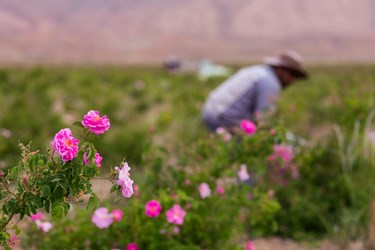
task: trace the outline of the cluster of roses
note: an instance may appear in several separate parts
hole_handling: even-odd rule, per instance
[[[266,159],[272,164],[276,164],[280,165],[280,171],[282,174],[287,172],[289,170],[291,173],[293,178],[298,178],[299,176],[298,170],[296,165],[292,161],[294,154],[293,146],[285,144],[277,144],[273,146],[274,152]],[[252,135],[256,133],[257,129],[256,125],[250,120],[243,119],[240,124],[241,133],[243,133],[246,135]],[[230,141],[233,135],[223,127],[219,127],[216,131],[216,134],[221,137],[224,142]],[[271,135],[275,135],[275,130],[271,128],[270,133]]]
[[[55,136],[53,141],[51,144],[54,149],[61,157],[62,161],[66,162],[72,160],[77,156],[79,148],[78,146],[79,140],[73,137],[71,130],[68,128],[64,128],[59,131]],[[110,128],[110,121],[104,114],[101,118],[98,111],[90,110],[84,117],[81,123],[85,127],[92,133],[97,135],[102,134]],[[99,168],[101,165],[102,158],[99,153],[96,153],[94,160],[95,163]],[[84,160],[85,165],[89,163],[85,152],[83,161]]]
[[[62,161],[66,162],[72,160],[77,156],[79,149],[79,140],[73,137],[71,130],[69,128],[65,128],[60,130],[55,136],[51,144],[54,149],[61,157]],[[99,111],[91,110],[83,117],[81,124],[90,132],[96,135],[102,134],[110,128],[110,121],[105,115],[100,117]],[[119,175],[119,179],[117,183],[121,186],[123,196],[128,198],[132,195],[133,191],[132,185],[134,181],[129,178],[129,172],[130,168],[126,162],[125,162],[121,168],[117,167],[115,169]],[[101,167],[102,158],[98,152],[94,156],[94,163],[97,167]],[[85,165],[89,164],[90,162],[87,157],[87,152],[85,152],[83,157],[83,161]]]
[[[52,223],[48,221],[42,221],[44,216],[45,215],[41,212],[37,212],[39,213],[33,214],[31,216],[31,221],[34,221],[38,229],[45,233],[49,232],[52,228]]]

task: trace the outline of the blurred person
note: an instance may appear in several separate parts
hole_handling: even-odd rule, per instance
[[[264,58],[264,63],[259,65],[248,66],[241,69],[212,91],[205,102],[203,112],[203,120],[206,126],[210,131],[215,132],[217,128],[223,127],[233,132],[233,129],[239,126],[242,120],[246,119],[255,122],[266,112],[275,110],[275,104],[279,97],[280,91],[290,85],[295,81],[301,79],[306,79],[308,74],[302,66],[302,58],[296,51],[288,50],[277,56]]]
[[[169,73],[173,74],[178,72],[181,66],[181,63],[176,56],[172,55],[168,56],[168,57],[164,63],[164,66],[168,72]]]

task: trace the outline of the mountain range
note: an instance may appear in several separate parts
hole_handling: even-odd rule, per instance
[[[124,64],[157,63],[161,62],[171,55],[187,60],[205,57],[222,63],[241,63],[260,60],[264,56],[278,53],[285,49],[293,49],[301,53],[305,60],[311,62],[375,62],[375,0],[203,0],[26,0],[0,0],[0,63],[5,64],[43,63],[50,64]]]

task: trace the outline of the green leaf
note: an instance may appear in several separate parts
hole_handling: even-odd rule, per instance
[[[17,166],[12,167],[9,171],[11,180],[12,179],[16,179],[18,177],[19,173],[19,167]]]
[[[77,121],[72,124],[73,125],[79,127],[84,128],[84,127],[81,122]]]
[[[50,213],[50,200],[45,200],[44,207],[47,213]]]
[[[120,186],[117,184],[115,184],[111,187],[110,192],[111,193],[112,193],[118,190]]]
[[[62,218],[67,215],[68,210],[64,204],[59,202],[54,202],[52,205],[52,209],[51,213],[54,218]]]
[[[35,208],[33,204],[31,204],[27,207],[29,207],[29,209],[32,214],[36,214],[37,213]]]
[[[49,196],[51,192],[50,191],[50,187],[48,185],[44,185],[41,190],[41,197],[49,197]]]
[[[94,166],[90,165],[89,165],[85,167],[83,172],[84,176],[89,177],[91,178],[95,176],[96,173],[95,168]]]
[[[34,201],[34,204],[36,207],[38,209],[43,207],[43,205],[42,201],[40,197],[35,197],[33,203]]]
[[[57,185],[54,191],[54,197],[57,199],[62,199],[64,195],[64,193],[63,188],[59,185]]]
[[[90,197],[87,205],[86,210],[91,211],[92,211],[99,206],[99,200],[96,194],[94,193],[92,193]]]
[[[22,220],[25,214],[25,212],[23,209],[20,213],[20,220]]]

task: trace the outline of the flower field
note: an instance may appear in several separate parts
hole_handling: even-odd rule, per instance
[[[375,188],[375,65],[310,65],[310,80],[297,83],[283,92],[276,112],[257,124],[244,120],[234,135],[221,128],[211,135],[201,121],[201,109],[207,94],[225,79],[219,77],[202,80],[193,74],[169,74],[158,67],[4,68],[0,70],[0,125],[1,241],[4,248],[46,249],[254,249],[253,241],[263,237],[276,236],[312,243],[324,239],[330,239],[342,248],[352,241],[359,241],[368,246],[375,243],[370,234],[375,228],[372,206]],[[109,185],[92,186],[93,180],[107,181]],[[108,187],[98,195],[92,190],[100,190]]]

